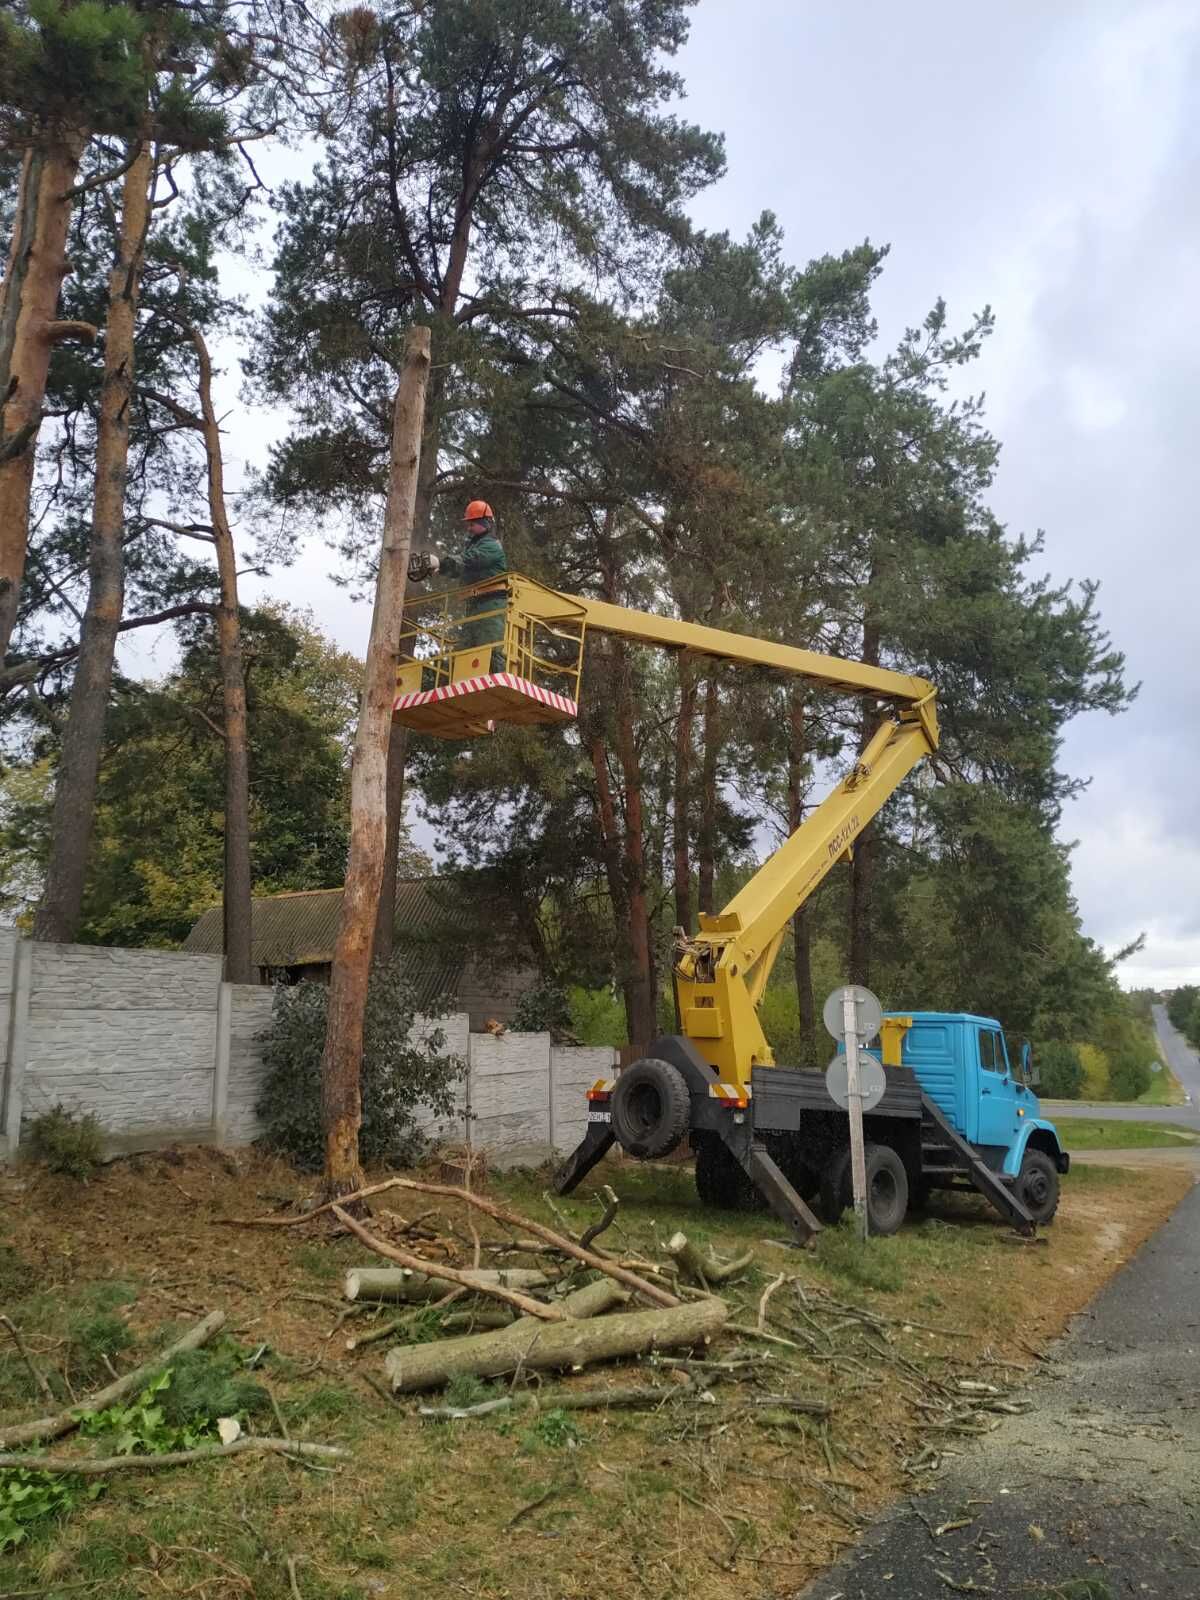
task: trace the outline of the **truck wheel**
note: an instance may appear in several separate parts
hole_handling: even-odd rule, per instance
[[[1051,1158],[1041,1151],[1026,1149],[1016,1187],[1017,1194],[1038,1225],[1045,1225],[1051,1222],[1056,1212],[1059,1199],[1059,1175]]]
[[[766,1209],[766,1203],[724,1142],[719,1137],[708,1135],[699,1145],[696,1152],[695,1177],[698,1197],[704,1205],[726,1210],[759,1211]]]
[[[869,1228],[872,1235],[890,1236],[899,1229],[907,1212],[909,1187],[906,1170],[900,1156],[888,1146],[867,1144],[865,1148]]]
[[[865,1148],[868,1224],[871,1235],[886,1236],[896,1233],[908,1209],[908,1183],[903,1161],[890,1147],[868,1143]],[[846,1148],[832,1155],[822,1174],[819,1201],[819,1209],[823,1220],[834,1225],[853,1204],[853,1191],[850,1150]]]
[[[828,1160],[821,1174],[818,1196],[818,1210],[822,1220],[832,1225],[839,1221],[844,1211],[853,1205],[851,1157],[849,1148],[836,1151]]]
[[[680,1143],[690,1124],[690,1094],[683,1076],[675,1066],[661,1059],[647,1058],[636,1062],[619,1075],[611,1100],[612,1130],[616,1140],[629,1155],[643,1159],[658,1159],[670,1154]]]
[[[807,1204],[818,1191],[820,1180],[820,1169],[813,1159],[809,1146],[798,1135],[768,1136],[765,1142],[768,1150],[788,1181]]]

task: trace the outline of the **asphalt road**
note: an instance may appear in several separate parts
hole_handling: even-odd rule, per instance
[[[1042,1100],[1041,1104],[1051,1121],[1078,1116],[1177,1124],[1200,1132],[1200,1058],[1168,1020],[1164,1006],[1156,1005],[1153,1009],[1155,1025],[1165,1054],[1173,1072],[1191,1099],[1189,1104],[1178,1106],[1152,1106],[1074,1101]]]
[[[1066,1600],[1195,1600],[1200,1591],[1200,1405],[1196,1379],[1200,1364],[1200,1191],[1194,1187],[1170,1219],[1073,1325],[1027,1393],[1033,1409],[1005,1421],[981,1441],[951,1439],[960,1451],[929,1493],[904,1503],[875,1526],[859,1546],[795,1600],[950,1600],[955,1593],[986,1594],[997,1600]]]

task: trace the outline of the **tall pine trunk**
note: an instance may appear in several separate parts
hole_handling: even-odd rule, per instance
[[[673,797],[673,849],[675,922],[688,935],[693,931],[690,843],[690,810],[694,724],[698,685],[694,661],[685,653],[678,657],[680,702],[675,738]]]
[[[799,907],[792,918],[793,938],[793,963],[801,1041],[801,1060],[796,1064],[806,1067],[816,1067],[816,1018],[811,961],[810,907],[807,903]],[[787,777],[788,823],[789,834],[796,832],[803,820],[803,812],[806,747],[805,699],[798,685],[792,685],[789,691],[789,731]]]
[[[200,399],[207,474],[207,496],[218,569],[220,598],[216,613],[218,648],[222,684],[225,776],[223,920],[227,980],[234,983],[252,983],[252,881],[250,843],[248,734],[246,692],[241,644],[236,555],[225,502],[220,434],[212,397],[212,367],[207,345],[198,328],[188,330],[198,358]]]
[[[594,727],[586,741],[596,785],[596,817],[617,942],[616,959],[616,974],[626,1016],[627,1036],[633,1040],[637,1007],[633,967],[628,947],[629,909],[623,868],[619,821],[608,769],[608,754],[604,739],[598,728]]]
[[[870,983],[873,895],[877,858],[877,820],[869,824],[854,845],[851,865],[850,888],[848,965],[850,982],[866,986]],[[881,653],[881,627],[868,613],[864,628],[861,660],[865,665],[879,666]],[[878,725],[878,717],[872,702],[864,701],[860,723],[859,752],[865,749]]]
[[[26,150],[20,173],[12,241],[0,295],[0,664],[7,654],[16,620],[27,549],[29,507],[37,440],[53,344],[66,336],[95,337],[89,325],[60,323],[56,319],[58,301],[67,268],[66,244],[73,203],[70,197],[86,140],[74,133],[56,141]]]
[[[357,1140],[361,1121],[361,1069],[365,1007],[386,846],[387,759],[409,551],[413,526],[430,354],[430,329],[416,326],[408,332],[403,369],[396,398],[382,547],[351,776],[351,821],[349,857],[330,984],[327,1027],[322,1064],[322,1120],[325,1145],[324,1188],[330,1196],[349,1193],[362,1184]]]
[[[630,1042],[638,1056],[646,1052],[657,1031],[654,967],[645,858],[642,776],[637,755],[634,728],[635,713],[628,646],[618,640],[613,643],[615,748],[621,770],[625,803],[623,860],[628,920],[632,1008]]]
[[[374,961],[387,961],[392,957],[394,946],[395,899],[399,875],[398,860],[403,827],[407,746],[407,729],[393,724],[389,736],[387,769],[384,867],[374,939]],[[411,547],[425,550],[430,545],[433,501],[438,470],[441,407],[444,390],[444,375],[431,369],[425,400],[425,415],[414,505]]]
[[[720,709],[717,675],[715,669],[710,672],[705,685],[700,821],[698,840],[698,910],[710,915],[714,910],[717,799],[719,756],[721,744]]]
[[[34,937],[40,940],[68,943],[77,937],[82,911],[101,752],[111,690],[115,645],[123,610],[125,497],[129,446],[129,406],[133,387],[136,318],[153,167],[151,147],[145,143],[124,176],[116,262],[111,272],[105,338],[105,363],[97,431],[93,509],[89,555],[89,590],[56,780],[49,856],[42,898],[34,922]]]

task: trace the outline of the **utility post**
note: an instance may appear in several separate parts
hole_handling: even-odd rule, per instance
[[[863,1125],[863,1099],[860,1082],[859,1059],[859,1024],[853,988],[847,988],[842,995],[844,1035],[846,1058],[848,1108],[850,1139],[852,1180],[856,1226],[860,1239],[865,1241],[868,1235],[868,1222],[865,1155]]]
[[[878,1033],[882,1019],[882,1009],[876,997],[862,986],[850,985],[835,990],[828,996],[823,1009],[824,1024],[831,1036],[844,1041],[844,1054],[835,1055],[826,1071],[826,1086],[831,1098],[848,1112],[850,1140],[852,1193],[858,1234],[863,1241],[868,1237],[869,1221],[863,1115],[877,1104],[884,1094],[885,1082],[882,1071],[872,1057],[867,1056],[865,1077],[860,1051]]]

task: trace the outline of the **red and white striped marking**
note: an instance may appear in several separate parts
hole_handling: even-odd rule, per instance
[[[431,705],[451,700],[462,695],[499,687],[507,688],[535,701],[553,708],[570,717],[577,716],[578,705],[567,696],[544,688],[510,673],[505,672],[463,679],[426,691],[418,691],[395,698],[393,710],[397,712],[421,706]]]
[[[709,1096],[718,1099],[728,1108],[745,1108],[748,1102],[750,1090],[740,1091],[735,1085],[725,1082],[718,1082],[709,1086]]]

